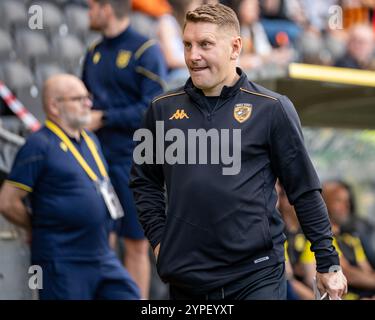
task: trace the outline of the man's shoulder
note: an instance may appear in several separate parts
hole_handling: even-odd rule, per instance
[[[269,107],[270,112],[278,112],[281,114],[287,114],[295,116],[296,111],[294,106],[291,100],[286,96],[276,92],[268,89],[258,84],[248,80],[240,90],[250,95],[266,102],[264,105]]]
[[[248,81],[244,83],[244,84],[240,89],[241,91],[246,93],[260,98],[261,99],[267,99],[271,101],[277,102],[282,100],[283,96],[280,94],[274,91],[268,89],[262,86],[261,85],[251,81]]]
[[[126,33],[126,37],[122,38],[122,45],[124,45],[133,52],[133,53],[136,58],[137,59],[141,57],[149,48],[154,46],[157,44],[157,40],[149,38],[139,32],[130,26],[127,28],[129,28]]]
[[[46,147],[49,143],[51,139],[52,135],[50,130],[44,126],[42,128],[35,132],[29,135],[26,140],[26,144],[40,148],[42,148]]]
[[[88,52],[90,53],[94,52],[96,48],[100,47],[101,43],[102,45],[103,39],[101,36],[100,38],[96,39],[90,44],[89,44],[88,48]]]
[[[51,136],[48,131],[50,131],[46,127],[42,127],[41,129],[36,132],[29,135],[24,143],[19,150],[17,160],[20,161],[20,159],[23,161],[28,158],[37,155],[45,155],[48,151],[49,147],[51,144]]]
[[[183,86],[179,87],[179,88],[167,91],[162,94],[157,96],[152,100],[152,104],[154,105],[158,103],[164,103],[168,102],[173,101],[178,97],[183,97],[181,96],[186,95],[186,93]]]

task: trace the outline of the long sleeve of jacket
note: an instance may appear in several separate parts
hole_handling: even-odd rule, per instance
[[[338,255],[332,244],[332,233],[326,207],[320,193],[321,188],[319,179],[305,147],[303,136],[299,119],[294,107],[290,100],[285,97],[281,97],[279,102],[272,115],[270,133],[270,150],[272,167],[279,178],[285,189],[290,203],[295,206],[298,218],[302,228],[307,238],[312,244],[311,249],[314,251],[317,262],[317,270],[320,272],[327,272],[332,265],[339,265]]]
[[[319,191],[315,190],[306,193],[300,196],[296,201],[294,205],[300,223],[303,231],[307,238],[312,244],[310,249],[314,252],[317,263],[317,272],[328,272],[330,267],[340,264],[338,255],[332,243],[333,238],[331,230],[331,227],[326,206]]]

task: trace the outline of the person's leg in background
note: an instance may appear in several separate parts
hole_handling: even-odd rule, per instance
[[[131,162],[130,160],[124,163],[110,166],[109,174],[113,185],[119,198],[124,210],[124,217],[120,219],[116,223],[116,230],[118,238],[124,245],[124,264],[130,275],[134,280],[140,289],[142,299],[148,299],[150,286],[151,270],[149,255],[149,241],[145,238],[143,230],[138,220],[138,215],[135,207],[132,193],[128,186]]]
[[[95,293],[95,299],[104,300],[139,300],[141,297],[140,291],[137,285],[127,271],[121,264],[121,263],[115,255],[104,258],[100,263],[100,268],[98,272],[98,277],[100,280]]]
[[[99,282],[99,265],[97,261],[74,262],[62,261],[51,261],[49,262],[36,263],[42,268],[43,274],[43,288],[38,291],[40,301],[41,300],[94,300],[96,288]]]
[[[142,299],[149,299],[150,279],[151,267],[148,252],[149,248],[149,244],[146,239],[136,240],[128,238],[124,238],[126,253],[124,259],[124,263],[126,267],[130,274],[138,285],[141,291]]]

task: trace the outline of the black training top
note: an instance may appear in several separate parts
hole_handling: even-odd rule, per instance
[[[146,141],[151,135],[142,138],[134,153],[136,158],[142,153],[147,161],[133,166],[131,183],[142,226],[153,247],[161,243],[157,266],[162,279],[174,285],[185,287],[198,293],[222,286],[255,270],[284,261],[284,226],[279,213],[275,207],[277,200],[275,185],[277,177],[281,180],[291,203],[296,205],[302,227],[312,244],[312,250],[316,250],[319,271],[326,272],[329,266],[338,263],[338,256],[332,244],[332,237],[327,212],[319,193],[321,187],[318,177],[305,148],[298,115],[289,99],[249,81],[241,70],[237,68],[240,78],[233,87],[224,87],[215,108],[211,109],[202,91],[195,87],[190,78],[184,87],[154,99],[144,118],[143,127],[151,131],[153,139],[151,157]],[[192,148],[191,135],[199,129],[203,130],[213,139],[206,139],[207,144],[199,143]],[[227,144],[229,143],[229,155],[234,156],[236,147],[240,146],[240,168],[228,163]],[[207,164],[198,161],[202,148],[208,148]],[[160,159],[160,150],[164,150],[169,159]],[[220,150],[219,162],[212,150]],[[176,156],[174,165],[171,161],[172,154]],[[164,184],[166,188],[167,202],[164,191]]]

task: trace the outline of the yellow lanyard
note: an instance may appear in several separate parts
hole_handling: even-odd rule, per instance
[[[79,164],[84,170],[91,179],[95,182],[99,179],[98,178],[94,171],[93,171],[79,152],[67,136],[59,127],[49,120],[46,120],[45,125],[49,129],[63,141],[67,147]],[[98,167],[101,174],[106,179],[108,175],[104,165],[99,155],[95,145],[91,138],[87,134],[83,129],[81,133],[95,161]]]

